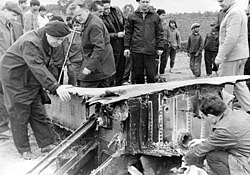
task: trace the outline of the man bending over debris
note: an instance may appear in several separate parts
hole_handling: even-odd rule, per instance
[[[200,104],[200,109],[206,119],[208,119],[214,126],[213,131],[207,139],[203,141],[197,139],[190,142],[190,149],[185,156],[185,160],[187,164],[191,165],[195,165],[199,167],[203,166],[203,160],[206,159],[209,166],[215,175],[229,175],[250,174],[250,116],[246,112],[237,110],[233,111],[227,108],[226,104],[217,96],[208,94],[201,99]]]
[[[31,151],[28,136],[27,126],[29,122],[32,128],[39,147],[41,148],[41,152],[49,152],[55,147],[54,143],[54,139],[49,126],[46,121],[46,117],[42,103],[42,94],[43,87],[53,93],[57,93],[62,100],[70,100],[70,95],[65,86],[60,86],[47,68],[51,57],[52,48],[60,45],[65,38],[70,32],[66,25],[62,22],[56,21],[46,23],[46,26],[25,34],[21,37],[7,50],[2,59],[0,66],[0,72],[3,88],[6,107],[9,113],[14,143],[18,151],[24,159],[34,159],[35,155]]]

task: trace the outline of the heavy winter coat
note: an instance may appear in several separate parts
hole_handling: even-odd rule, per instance
[[[39,90],[42,86],[48,90],[54,92],[59,86],[56,80],[47,68],[48,65],[51,58],[51,48],[48,43],[46,37],[45,33],[44,28],[40,28],[24,35],[17,40],[7,51],[4,55],[1,62],[0,66],[1,76],[7,108],[11,108],[14,104],[18,102],[26,105],[30,105],[39,92]]]
[[[91,14],[90,13],[84,25],[81,36],[82,38],[82,46],[83,60],[80,73],[79,74],[78,79],[81,81],[95,81],[104,79],[113,76],[115,73],[115,61],[114,59],[112,47],[110,43],[110,39],[109,34],[104,24],[100,18],[95,15]],[[86,68],[92,72],[88,75],[83,74],[82,71],[85,67]]]
[[[128,19],[125,28],[124,47],[131,50],[131,52],[137,53],[141,53],[150,55],[154,55],[156,54],[156,50],[163,50],[164,46],[164,39],[163,41],[164,34],[161,20],[157,14],[151,9],[147,12],[146,16],[144,18],[142,13],[138,8],[134,13],[128,16]]]

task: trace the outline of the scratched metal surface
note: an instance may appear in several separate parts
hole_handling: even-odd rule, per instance
[[[162,83],[145,84],[135,85],[131,85],[115,87],[105,88],[87,88],[73,87],[68,89],[70,93],[85,97],[91,97],[88,101],[90,104],[99,102],[97,103],[107,104],[131,98],[131,97],[135,97],[156,92],[163,91],[163,90],[172,91],[178,88],[187,86],[196,85],[204,85],[208,84],[213,85],[234,84],[238,81],[243,81],[249,79],[250,79],[250,76],[246,75],[241,75],[243,76],[235,76],[219,77],[209,78],[197,79],[182,81],[178,81]],[[117,93],[120,96],[100,97],[101,95],[107,93],[105,92],[109,91]]]

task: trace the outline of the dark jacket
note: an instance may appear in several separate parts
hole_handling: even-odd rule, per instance
[[[218,52],[219,44],[219,33],[216,31],[208,33],[207,32],[205,39],[204,46],[204,50],[208,51],[217,52]]]
[[[114,55],[120,55],[120,53],[118,52],[122,51],[123,53],[123,45],[124,39],[122,38],[118,38],[118,33],[124,31],[125,19],[121,11],[118,7],[111,7],[110,10],[110,14],[108,15],[103,15],[102,19],[109,33],[110,37],[110,42],[112,46]]]
[[[198,159],[203,160],[209,152],[214,151],[225,151],[229,153],[228,161],[231,175],[250,174],[250,164],[248,160],[250,156],[250,116],[246,112],[240,111],[234,111],[226,110],[220,120],[213,129],[213,131],[207,139],[203,142],[192,149],[186,154],[185,159],[189,165],[198,165],[203,162],[197,162]]]
[[[142,14],[138,8],[134,13],[128,16],[128,18],[127,22],[125,26],[125,30],[124,45],[125,49],[129,49],[132,51],[130,52],[138,53],[142,53],[150,55],[155,55],[157,49],[163,50],[164,46],[164,39],[163,41],[164,34],[162,24],[160,19],[158,15],[151,9],[149,11],[146,15],[144,20]]]
[[[194,53],[194,54],[198,52],[201,53],[202,53],[203,47],[203,39],[201,35],[199,34],[193,34],[193,33],[189,36],[187,44],[187,52],[190,53]]]
[[[84,25],[82,32],[82,46],[83,60],[80,73],[79,74],[78,79],[81,81],[95,81],[104,79],[113,76],[115,73],[115,64],[112,47],[110,43],[110,39],[109,34],[104,24],[100,18],[95,15],[91,14],[90,13]],[[87,75],[82,74],[82,72],[85,67],[91,71],[91,74]]]
[[[51,48],[47,42],[45,33],[44,28],[40,28],[40,29],[27,33],[18,39],[7,51],[4,55],[0,64],[1,78],[4,89],[5,100],[7,105],[12,105],[17,102],[20,102],[27,105],[30,105],[39,92],[40,87],[42,86],[53,93],[59,86],[56,80],[47,68],[50,61],[51,52]],[[8,109],[13,106],[7,106]]]

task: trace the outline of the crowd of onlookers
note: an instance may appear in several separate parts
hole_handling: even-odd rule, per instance
[[[136,84],[153,83],[158,82],[163,73],[164,75],[169,56],[170,58],[170,73],[174,72],[175,59],[177,51],[181,46],[181,40],[177,22],[171,19],[167,19],[165,10],[161,9],[155,10],[150,4],[150,0],[136,0],[139,7],[126,18],[118,7],[112,7],[110,0],[102,0],[89,3],[85,0],[74,0],[68,7],[67,12],[74,17],[68,16],[65,21],[61,16],[46,12],[46,8],[40,5],[39,0],[31,0],[27,11],[27,0],[19,0],[18,3],[6,2],[0,13],[0,55],[1,59],[0,66],[0,74],[2,85],[0,84],[1,91],[4,95],[5,104],[11,117],[0,116],[0,134],[9,129],[8,124],[10,119],[14,142],[20,154],[26,159],[31,159],[35,156],[31,153],[28,139],[27,124],[30,123],[42,152],[48,152],[55,147],[51,132],[46,122],[46,116],[42,105],[50,101],[44,89],[48,90],[52,93],[58,94],[61,99],[67,101],[71,98],[67,86],[63,84],[64,67],[67,67],[68,84],[86,88],[100,88],[124,85],[129,83]],[[222,8],[218,16],[218,20],[210,24],[212,30],[204,37],[199,34],[200,24],[194,22],[191,26],[191,32],[187,41],[187,53],[190,58],[190,68],[195,78],[201,77],[201,62],[204,49],[205,64],[207,77],[211,77],[214,70],[220,76],[243,75],[245,64],[249,56],[247,22],[247,16],[243,10],[238,10],[236,0],[217,0]],[[242,109],[250,113],[250,94],[245,82],[238,82],[232,87],[225,87],[226,91],[235,95],[241,104]],[[245,72],[249,71],[249,65],[246,64]]]

